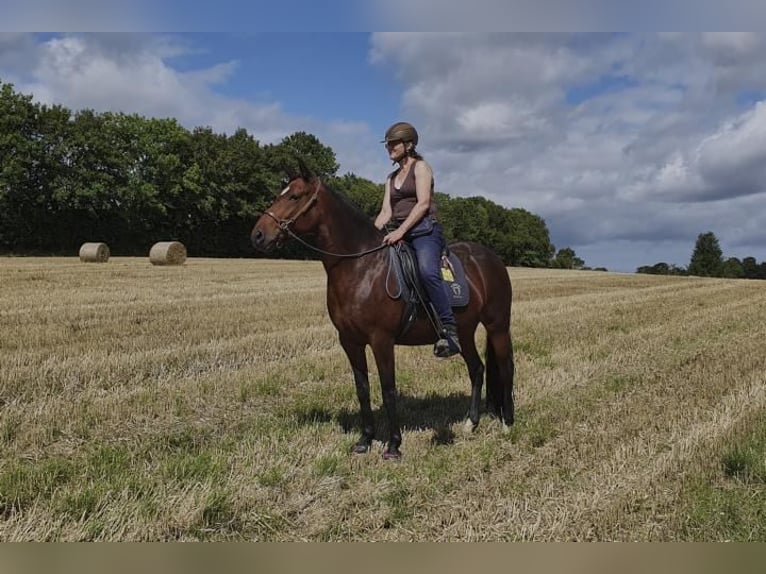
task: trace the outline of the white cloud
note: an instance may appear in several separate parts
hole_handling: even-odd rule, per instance
[[[718,132],[705,139],[700,145],[697,160],[702,177],[707,181],[710,187],[723,188],[734,185],[733,193],[745,195],[766,191],[766,102],[761,101],[751,110],[727,124]]]
[[[750,32],[709,32],[702,34],[702,45],[707,48],[717,61],[725,64],[730,62],[734,63],[742,58],[756,55],[761,42],[761,38],[758,34]]]
[[[372,38],[374,61],[394,66],[404,86],[403,104],[421,133],[421,150],[431,159],[442,191],[463,195],[481,194],[508,207],[522,207],[544,216],[557,247],[570,245],[591,264],[626,270],[658,261],[644,259],[655,252],[645,246],[661,243],[676,264],[686,265],[697,234],[713,229],[723,245],[757,246],[765,208],[743,202],[743,197],[766,192],[766,105],[756,102],[764,80],[755,74],[766,53],[763,37],[749,34],[598,35],[594,36],[519,34],[467,35],[378,34]],[[731,253],[766,259],[766,245],[756,253]],[[607,244],[621,242],[609,257]],[[757,94],[752,103],[741,95]]]
[[[74,110],[90,108],[100,111],[123,111],[151,117],[174,117],[187,127],[210,126],[215,130],[230,133],[243,126],[262,142],[276,142],[291,132],[308,127],[327,129],[321,121],[291,116],[285,113],[278,102],[258,103],[220,95],[214,90],[217,84],[224,83],[237,72],[237,61],[222,62],[209,67],[180,72],[168,63],[169,59],[193,51],[180,37],[139,34],[87,34],[54,37],[41,44],[33,44],[29,35],[0,35],[0,62],[8,62],[7,70],[20,92],[33,94],[37,102],[62,104]]]
[[[693,148],[675,151],[667,160],[646,178],[624,189],[622,195],[626,200],[655,199],[672,202],[687,202],[737,198],[743,196],[766,193],[766,102],[757,102],[753,108],[737,117],[727,121],[715,132],[705,137]]]

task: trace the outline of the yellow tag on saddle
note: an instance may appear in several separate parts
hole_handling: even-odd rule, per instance
[[[445,257],[443,257],[442,260],[441,273],[443,280],[450,282],[455,282],[454,276],[449,260]]]

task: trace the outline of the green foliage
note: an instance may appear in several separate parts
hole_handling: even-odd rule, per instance
[[[506,209],[482,197],[452,198],[444,194],[436,194],[438,214],[447,239],[457,241],[472,241],[483,244],[493,249],[507,265],[538,267],[549,267],[554,250],[545,222],[539,217],[523,209]]]
[[[573,249],[568,247],[559,249],[553,261],[553,267],[565,269],[582,269],[584,265],[584,261],[578,257]]]
[[[699,235],[696,242],[688,269],[689,275],[712,277],[718,277],[722,276],[723,264],[722,252],[718,240],[713,232],[707,232]]]
[[[722,276],[729,278],[743,278],[745,274],[743,264],[735,257],[730,257],[723,262],[722,269]]]
[[[686,275],[687,273],[684,268],[680,268],[673,264],[669,264],[665,262],[660,262],[650,266],[641,266],[635,271],[638,273],[660,275]]]
[[[187,130],[174,119],[148,119],[140,116],[89,110],[73,112],[59,106],[50,107],[34,103],[31,96],[16,93],[11,84],[0,83],[0,251],[16,253],[75,253],[84,241],[105,241],[114,255],[144,255],[157,240],[180,240],[195,256],[253,256],[248,236],[256,218],[273,200],[287,174],[299,172],[298,157],[313,172],[350,199],[372,219],[380,210],[384,186],[350,173],[337,177],[338,165],[334,151],[307,132],[295,132],[276,144],[263,146],[242,128],[229,135],[215,133],[208,126]],[[508,209],[481,197],[460,198],[437,192],[435,199],[445,234],[450,241],[474,241],[492,248],[507,265],[580,268],[584,263],[572,253],[565,261],[562,255],[553,263],[554,250],[544,219],[520,208]],[[277,255],[288,258],[315,258],[316,254],[293,242]]]
[[[330,147],[324,145],[313,135],[302,132],[297,132],[286,137],[277,145],[267,147],[268,162],[274,171],[283,173],[289,176],[295,173],[299,173],[299,165],[296,158],[301,158],[313,174],[325,179],[335,176],[339,166],[336,161],[335,154]]]
[[[754,257],[746,257],[741,261],[735,257],[730,257],[724,260],[718,240],[712,231],[698,236],[688,270],[661,262],[655,264],[651,266],[642,266],[637,268],[636,273],[664,275],[691,275],[711,277],[758,279],[766,279],[766,262],[758,263]]]
[[[766,279],[766,261],[762,262],[759,265],[754,257],[745,257],[742,261],[743,271],[744,277],[750,279]]]
[[[384,193],[384,185],[375,183],[350,173],[348,173],[340,177],[332,178],[328,183],[332,188],[344,194],[358,207],[367,215],[372,219],[379,213]]]

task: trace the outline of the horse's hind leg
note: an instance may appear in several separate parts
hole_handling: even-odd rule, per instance
[[[364,346],[348,342],[341,338],[341,344],[348,357],[352,368],[361,415],[362,423],[362,435],[352,448],[352,452],[356,454],[363,454],[369,451],[374,437],[374,420],[371,407],[367,360]]]
[[[466,363],[471,383],[471,397],[468,415],[468,418],[465,423],[465,431],[472,432],[479,423],[480,415],[480,406],[484,375],[484,366],[477,351],[473,335],[462,339],[461,344],[463,357]]]
[[[510,332],[504,329],[502,330],[488,333],[487,343],[488,347],[487,361],[493,360],[493,367],[488,369],[488,373],[493,375],[493,381],[488,380],[488,386],[493,384],[495,399],[501,401],[501,409],[503,423],[506,428],[514,423],[514,399],[513,395],[514,375],[514,359]]]

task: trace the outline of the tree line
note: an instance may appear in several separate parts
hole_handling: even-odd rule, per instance
[[[104,241],[115,255],[144,255],[157,240],[183,241],[191,255],[225,257],[255,256],[248,240],[254,222],[283,186],[286,167],[294,164],[297,155],[331,187],[345,194],[371,218],[379,212],[384,186],[350,173],[339,175],[335,152],[311,134],[296,131],[277,144],[262,144],[243,128],[229,135],[214,132],[209,126],[188,130],[171,118],[158,119],[113,112],[98,113],[88,109],[73,111],[59,105],[34,103],[32,96],[18,93],[11,84],[0,81],[0,252],[14,254],[73,254],[84,241]],[[449,240],[473,240],[494,249],[507,265],[542,267],[586,268],[570,247],[555,250],[544,219],[522,208],[505,208],[481,197],[454,197],[437,190],[436,200],[442,225]],[[298,244],[290,244],[277,256],[308,258],[314,255]]]
[[[766,261],[758,263],[755,257],[746,257],[741,260],[735,257],[724,257],[719,241],[712,230],[698,235],[688,267],[686,268],[664,262],[660,262],[650,266],[644,266],[637,268],[637,273],[668,275],[686,275],[708,277],[759,279],[766,279]]]

